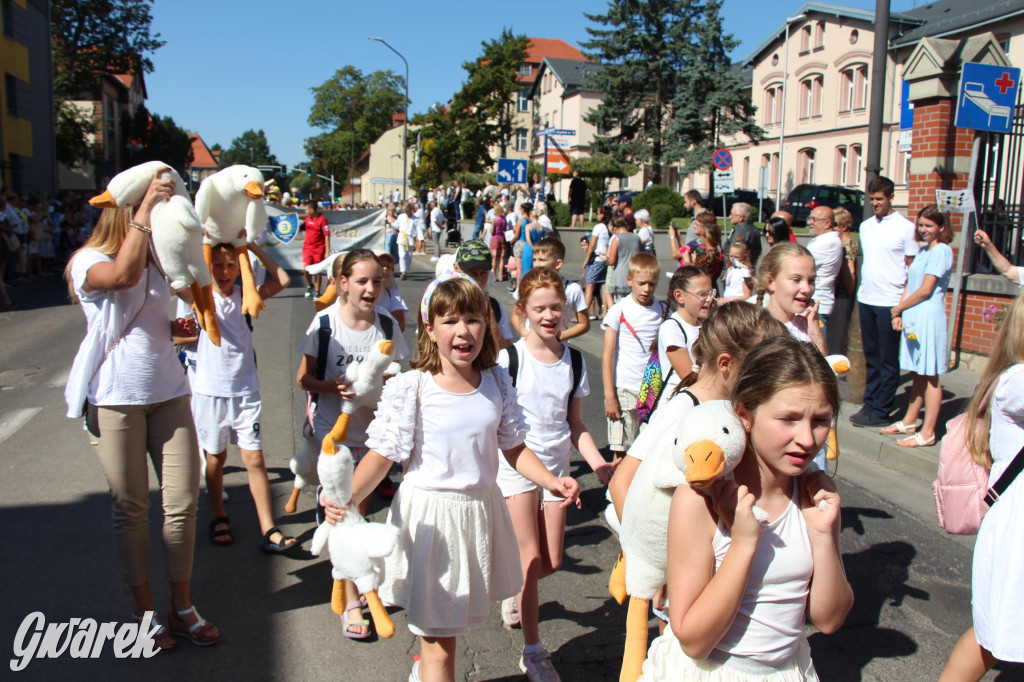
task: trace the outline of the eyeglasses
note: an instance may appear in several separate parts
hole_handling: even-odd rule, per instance
[[[683,290],[685,293],[695,297],[701,300],[705,300],[709,298],[714,298],[717,293],[715,290],[702,291],[694,292]]]
[[[814,223],[821,222],[830,223],[831,221],[827,218],[821,218],[810,216],[805,220],[809,223]]]

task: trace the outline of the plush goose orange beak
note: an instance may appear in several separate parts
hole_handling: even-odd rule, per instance
[[[94,197],[89,200],[90,205],[97,208],[118,208],[115,197],[110,192],[105,190],[102,194]]]
[[[709,440],[702,440],[691,444],[685,451],[686,468],[685,469],[686,479],[690,486],[697,488],[702,488],[711,484],[723,471],[725,464],[725,454],[722,448],[714,442]]]
[[[244,190],[248,197],[255,200],[263,197],[263,188],[255,180],[246,184]]]

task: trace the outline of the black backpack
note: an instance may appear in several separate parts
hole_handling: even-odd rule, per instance
[[[568,397],[568,404],[571,404],[582,378],[583,364],[583,357],[581,351],[571,347],[567,347],[570,354],[570,361],[572,373],[572,387]],[[513,388],[517,383],[519,364],[518,352],[514,344],[506,348],[508,355],[508,372],[511,378]]]
[[[315,368],[315,376],[318,381],[323,381],[326,375],[327,355],[331,332],[329,313],[323,313],[319,318],[317,356]],[[392,340],[394,331],[394,321],[390,316],[377,313],[377,321],[387,340]],[[317,405],[319,394],[311,393],[312,404]]]

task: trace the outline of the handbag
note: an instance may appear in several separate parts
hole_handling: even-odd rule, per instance
[[[947,422],[947,431],[941,440],[938,472],[933,487],[939,526],[949,534],[970,535],[977,534],[985,513],[999,498],[1024,468],[1024,447],[1019,451],[993,487],[988,487],[989,471],[975,462],[968,451],[966,430],[967,414],[963,413]],[[986,411],[994,385],[984,398],[979,408],[979,416]]]

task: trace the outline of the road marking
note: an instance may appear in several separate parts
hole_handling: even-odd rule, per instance
[[[43,409],[40,407],[34,407],[15,410],[0,416],[0,443],[2,443],[33,418],[38,413]]]
[[[70,366],[62,371],[55,374],[47,383],[48,387],[62,388],[66,386],[70,371]]]

